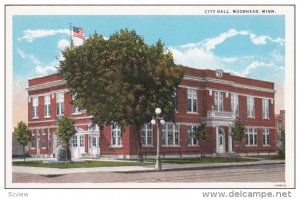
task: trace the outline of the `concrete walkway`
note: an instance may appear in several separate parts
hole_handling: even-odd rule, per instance
[[[12,166],[12,172],[19,173],[26,173],[44,175],[60,175],[74,173],[98,172],[149,172],[154,171],[154,165],[147,165],[143,166],[129,166],[109,167],[105,167],[83,168],[74,168],[64,169],[54,168],[34,167]],[[163,166],[163,171],[176,170],[202,169],[213,168],[231,167],[238,166],[245,166],[262,165],[279,164],[283,164],[286,162],[283,160],[260,160],[262,161],[244,162],[221,163],[217,163],[183,164],[171,164],[163,163],[162,168]]]

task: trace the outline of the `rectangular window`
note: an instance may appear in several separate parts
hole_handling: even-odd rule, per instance
[[[162,140],[162,145],[167,146],[179,146],[179,125],[178,125],[174,123],[165,123],[167,124],[163,125],[162,132],[163,133]]]
[[[188,98],[187,101],[187,111],[190,112],[198,112],[198,101],[197,90],[193,89],[188,89],[187,92],[188,96],[186,97]]]
[[[214,91],[214,110],[217,111],[222,112],[223,110],[223,92],[218,91]]]
[[[247,116],[250,117],[255,117],[255,114],[254,109],[255,111],[255,106],[254,97],[252,97],[248,96],[247,99]]]
[[[92,146],[95,147],[97,146],[96,139],[96,137],[92,137]]]
[[[32,101],[32,118],[34,119],[38,118],[38,97],[34,97]]]
[[[59,115],[64,115],[64,93],[57,93],[56,96],[56,114]]]
[[[265,118],[269,118],[269,99],[262,99],[262,117]]]
[[[77,135],[75,135],[72,137],[72,141],[73,147],[77,147],[78,145]]]
[[[52,148],[52,134],[51,133],[50,128],[48,128],[48,148]]]
[[[76,94],[72,96],[72,113],[75,114],[80,114],[81,113],[81,109],[78,105],[74,104],[74,102],[76,98]]]
[[[80,147],[84,147],[84,143],[85,139],[84,138],[85,136],[84,135],[80,135]]]
[[[231,96],[231,112],[235,113],[236,116],[239,115],[239,103],[238,94],[232,93]]]
[[[264,128],[263,131],[263,135],[262,133],[263,139],[262,137],[263,141],[263,145],[270,145],[270,136],[269,129],[268,128]]]
[[[196,146],[197,144],[197,140],[195,136],[195,126],[191,125],[188,126],[188,132],[187,130],[188,136],[188,146]]]
[[[50,105],[50,95],[48,95],[44,97],[44,117],[50,117],[51,113],[50,110],[51,112]]]
[[[246,146],[256,146],[257,144],[257,132],[256,128],[246,128],[245,131],[245,140]]]
[[[111,145],[114,146],[122,146],[121,131],[121,126],[119,126],[119,125],[115,123],[111,125]]]
[[[42,129],[42,138],[41,136],[42,142],[42,148],[46,148],[46,142],[47,144],[46,137],[46,129]]]
[[[153,132],[151,123],[146,123],[148,124],[144,124],[141,129],[141,140],[142,146],[153,146],[152,138]]]
[[[35,133],[35,131],[33,130],[31,130],[32,137],[31,138],[31,148],[35,148],[36,146]]]

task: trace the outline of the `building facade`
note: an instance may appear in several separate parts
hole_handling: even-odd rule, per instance
[[[282,137],[284,136],[285,132],[285,110],[280,110],[280,113],[275,115],[275,122],[277,131],[278,141],[278,146],[279,148],[282,144]]]
[[[200,143],[195,138],[193,129],[201,123],[206,123],[207,138],[202,143],[203,154],[210,155],[223,155],[237,152],[237,145],[232,136],[231,128],[236,120],[240,120],[245,126],[245,137],[240,146],[240,154],[276,153],[277,138],[275,126],[274,101],[275,92],[274,83],[231,75],[220,70],[201,70],[186,67],[184,79],[177,89],[176,98],[175,123],[167,121],[161,130],[161,153],[162,157],[187,156],[199,156]],[[51,157],[55,155],[59,140],[55,134],[56,125],[55,120],[64,115],[74,119],[77,132],[70,142],[72,156],[76,158],[87,157],[98,157],[135,158],[138,152],[135,129],[129,126],[124,128],[122,133],[120,126],[115,124],[101,128],[92,125],[93,121],[91,116],[87,115],[85,111],[72,104],[73,97],[69,94],[66,82],[60,78],[58,74],[29,79],[28,96],[28,124],[33,136],[29,152],[34,156]],[[156,152],[156,127],[151,125],[150,121],[141,128],[142,153],[146,156],[154,156]]]

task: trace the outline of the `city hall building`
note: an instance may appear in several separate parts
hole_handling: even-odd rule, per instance
[[[275,153],[277,149],[277,135],[275,127],[274,100],[274,83],[232,75],[221,70],[202,70],[185,67],[185,75],[176,92],[176,99],[175,122],[168,122],[161,128],[161,142],[160,151],[162,157],[183,157],[200,156],[200,145],[195,138],[193,128],[201,123],[206,123],[207,138],[202,143],[203,154],[211,156],[231,154],[237,152],[238,146],[232,136],[232,126],[236,120],[240,120],[245,127],[245,136],[240,146],[240,154],[258,154]],[[137,142],[133,128],[127,125],[122,132],[120,126],[116,124],[100,128],[92,125],[94,119],[78,106],[72,105],[74,97],[68,93],[68,84],[57,74],[53,74],[28,80],[28,124],[32,134],[32,138],[29,151],[31,155],[38,157],[54,157],[60,140],[55,134],[56,127],[56,119],[63,116],[67,116],[74,119],[77,132],[70,142],[72,157],[77,158],[92,158],[103,157],[126,158],[136,158],[138,154]],[[142,153],[147,157],[156,155],[156,127],[151,125],[150,121],[141,128]]]

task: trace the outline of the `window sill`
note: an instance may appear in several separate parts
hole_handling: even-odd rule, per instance
[[[270,118],[264,117],[261,119],[270,120]]]
[[[187,112],[187,114],[193,114],[198,115],[200,113],[196,112]]]
[[[80,112],[76,113],[72,113],[72,115],[81,115],[82,113],[83,112]]]
[[[44,118],[51,118],[51,116],[44,116]]]
[[[200,146],[198,145],[187,145],[187,147],[192,147],[195,148]]]
[[[108,147],[111,148],[123,148],[123,145],[119,145],[115,146],[111,145],[111,146]]]
[[[154,145],[143,145],[142,148],[154,148]]]
[[[245,147],[257,147],[259,145],[245,145]]]
[[[265,145],[261,145],[264,147],[271,147],[271,145],[269,144]]]
[[[36,117],[33,117],[34,118],[31,118],[35,120],[40,118]]]
[[[247,118],[250,118],[255,119],[255,116],[247,116]]]
[[[182,146],[178,145],[162,145],[162,147],[169,148],[180,148]]]

